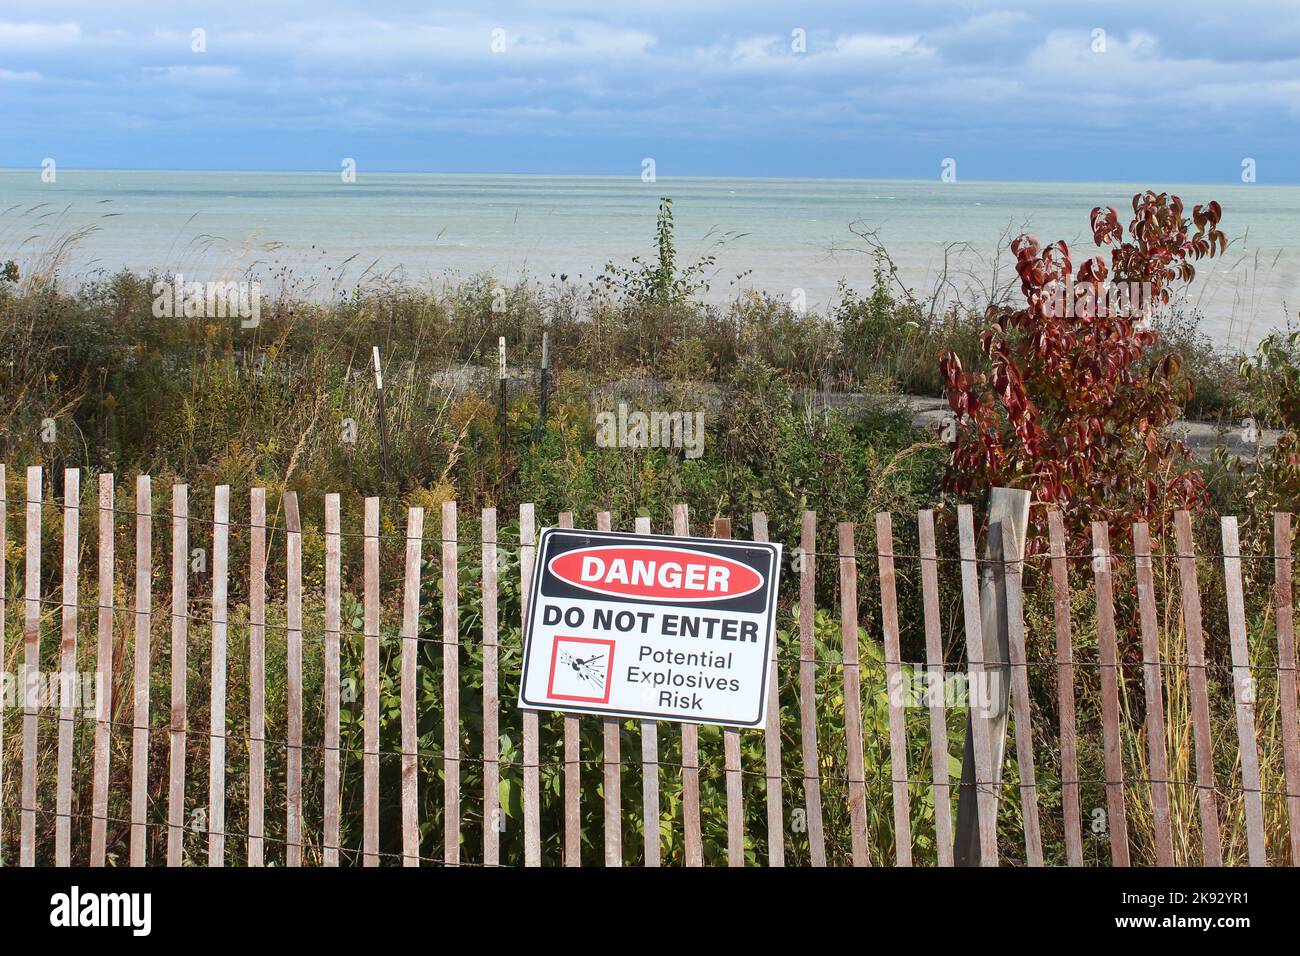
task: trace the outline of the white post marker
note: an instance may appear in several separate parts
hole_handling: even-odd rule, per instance
[[[758,727],[764,724],[781,552],[780,544],[548,528],[541,533],[526,631],[519,706],[523,708],[741,727]]]

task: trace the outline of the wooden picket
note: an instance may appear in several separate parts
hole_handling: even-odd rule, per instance
[[[1093,570],[1096,592],[1096,605],[1102,698],[1105,785],[1108,811],[1107,830],[1109,834],[1113,866],[1129,866],[1129,853],[1124,778],[1120,731],[1118,660],[1113,603],[1111,557],[1106,523],[1094,521],[1092,525],[1093,555]]]
[[[1275,601],[1280,697],[1279,717],[1283,741],[1285,783],[1292,866],[1300,866],[1300,729],[1297,717],[1297,681],[1293,607],[1291,517],[1290,513],[1278,513],[1274,515]],[[0,518],[4,512],[0,502]]]
[[[340,774],[341,634],[341,519],[340,498],[336,493],[325,496],[325,568],[324,581],[325,601],[323,762],[324,766],[323,795],[323,861],[326,866],[339,866],[340,844]],[[265,566],[264,546],[253,556],[263,570]]]
[[[1169,791],[1163,684],[1149,528],[1144,521],[1134,524],[1132,533],[1143,652],[1144,691],[1147,716],[1148,759],[1156,842],[1156,861],[1161,867],[1174,865],[1172,826]]]
[[[744,866],[743,800],[740,731],[733,727],[723,727],[726,793],[728,848],[727,853],[728,865],[734,867]],[[731,539],[730,519],[719,517],[714,519],[713,536],[720,539]]]
[[[958,507],[959,541],[963,595],[963,610],[968,666],[968,683],[972,713],[979,707],[989,707],[991,694],[986,675],[973,515],[969,505],[962,505]],[[998,862],[997,827],[997,796],[990,740],[987,734],[979,731],[979,725],[973,725],[973,742],[976,802],[981,866],[996,866]]]
[[[24,656],[23,695],[23,745],[22,752],[20,866],[31,867],[35,865],[35,852],[37,789],[38,710],[31,689],[32,676],[39,674],[39,645],[41,578],[40,555],[41,537],[42,471],[39,466],[27,468],[26,501]]]
[[[459,701],[459,576],[457,554],[458,542],[457,505],[454,500],[442,504],[443,633],[443,739],[444,807],[444,863],[449,866],[460,865],[460,724]]]
[[[622,866],[622,855],[621,760],[621,746],[620,737],[622,721],[618,718],[603,718],[602,723],[602,762],[604,797],[604,861],[606,866]],[[596,531],[611,531],[611,515],[607,510],[596,515]]]
[[[169,777],[167,826],[167,867],[180,867],[183,863],[187,722],[187,679],[189,604],[188,569],[190,559],[188,529],[188,485],[173,485],[172,498],[171,630],[171,657],[169,735],[170,743],[168,771]]]
[[[1056,640],[1055,644],[1058,692],[1059,730],[1062,772],[1061,791],[1067,862],[1070,867],[1083,866],[1080,796],[1080,781],[1078,768],[1072,630],[1063,519],[1058,510],[1052,509],[1048,512],[1049,541]]]
[[[923,592],[923,608],[928,679],[927,689],[936,829],[936,851],[938,866],[954,866],[950,776],[948,766],[949,754],[946,721],[946,679],[940,619],[937,558],[933,510],[925,509],[918,513],[919,560]]]
[[[90,866],[103,866],[108,852],[108,785],[113,753],[113,606],[116,599],[113,589],[113,475],[99,475],[99,617],[96,627],[100,637],[95,649],[95,768],[92,783],[90,819]],[[0,585],[0,618],[4,618],[4,585]],[[4,526],[4,503],[0,500],[0,527]],[[4,469],[0,468],[0,490],[4,487]],[[0,531],[0,551],[4,551],[4,531]],[[4,568],[0,565],[0,578],[4,577]],[[5,747],[0,739],[0,750]]]
[[[287,491],[283,500],[286,530],[286,730],[285,865],[294,868],[301,864],[302,840],[302,744],[303,696],[302,649],[303,634],[302,561],[302,536],[300,515],[296,492]]]
[[[852,862],[855,867],[870,865],[868,838],[863,734],[861,715],[861,691],[859,654],[855,525],[845,522],[837,526],[843,668],[844,706]]]
[[[563,752],[563,864],[567,867],[581,867],[581,765],[579,716],[565,713],[562,718]],[[558,528],[573,529],[573,513],[565,511],[558,514]]]
[[[364,730],[363,751],[363,866],[379,866],[379,740],[380,686],[379,663],[380,626],[379,562],[380,499],[369,496],[365,501],[364,532],[363,713]]]
[[[540,774],[539,725],[537,711],[522,710],[523,743],[523,798],[525,866],[535,867],[541,865],[540,810]],[[521,627],[526,627],[531,597],[531,586],[536,547],[535,510],[531,502],[520,505],[520,595]]]
[[[7,467],[0,463],[0,660],[8,662],[7,645],[7,605],[6,594],[8,565],[7,510]],[[0,795],[4,794],[4,759],[5,741],[3,716],[0,716]],[[3,813],[0,813],[0,865],[4,865],[3,844],[4,831],[3,820]],[[97,863],[92,861],[92,865],[102,865],[102,856]]]
[[[497,520],[495,507],[482,510],[482,595],[483,697],[482,701],[484,796],[483,850],[485,866],[498,866],[501,824],[504,820],[499,803],[500,777],[500,750],[498,704],[498,671],[499,649],[497,590],[498,581],[497,568],[498,561]]]
[[[887,705],[889,725],[891,780],[895,842],[895,862],[897,866],[912,866],[912,847],[905,715],[903,697],[906,691],[902,684],[902,655],[899,632],[893,541],[892,518],[887,512],[876,515],[877,557],[881,595],[883,646],[885,657]]]
[[[1038,804],[1038,789],[1036,776],[1028,672],[1028,662],[1023,615],[1022,579],[1023,561],[1011,522],[1002,522],[1002,554],[1006,563],[1006,604],[1009,660],[1011,667],[1011,690],[1014,712],[1017,759],[1020,776],[1021,801],[1027,865],[1040,868],[1044,863]]]
[[[401,798],[403,866],[418,866],[420,843],[419,829],[418,774],[418,722],[416,697],[418,688],[417,670],[421,555],[424,526],[424,509],[416,507],[408,509],[400,664],[400,710],[402,759],[401,768]]]
[[[799,556],[800,566],[799,634],[800,646],[800,663],[799,674],[800,696],[801,752],[803,772],[803,784],[811,864],[815,867],[827,866],[821,795],[821,775],[817,733],[816,700],[816,662],[814,638],[816,538],[816,513],[806,510],[801,517]]]
[[[225,835],[227,631],[229,520],[230,487],[223,485],[216,488],[214,497],[212,579],[210,680],[211,689],[209,735],[210,742],[208,832],[208,865],[217,867],[224,865]]]
[[[59,703],[59,723],[56,779],[55,866],[71,866],[71,803],[75,708],[77,703],[72,687],[77,673],[77,626],[80,508],[80,472],[75,469],[66,469],[64,475],[64,499],[61,624]]]
[[[147,788],[150,721],[151,620],[152,616],[152,500],[151,479],[147,476],[139,476],[136,487],[136,543],[133,684],[131,819],[130,866],[137,867],[146,865],[148,840],[147,821],[149,799]]]
[[[642,791],[644,862],[647,867],[659,867],[661,862],[660,805],[660,789],[657,723],[653,721],[642,721],[640,725],[642,741]],[[634,528],[638,534],[651,534],[651,523],[649,517],[637,516]]]
[[[696,867],[703,865],[703,848],[700,813],[699,768],[699,726],[694,724],[682,723],[681,728],[682,795],[685,860],[687,866]],[[690,532],[688,507],[681,503],[673,505],[673,534],[677,536],[688,536]]]
[[[250,866],[261,866],[264,862],[265,742],[265,678],[266,566],[267,552],[266,529],[266,488],[253,488],[250,494],[250,512],[249,717],[248,744],[249,777],[248,860]],[[328,844],[329,825],[327,821],[326,830]],[[327,780],[329,766],[327,753]]]
[[[1186,510],[1175,513],[1175,529],[1180,578],[1183,618],[1187,644],[1188,674],[1191,695],[1197,783],[1204,865],[1212,867],[1222,866],[1222,855],[1211,734],[1206,667],[1196,560],[1190,515]]]
[[[1226,516],[1221,519],[1221,528],[1235,707],[1250,866],[1267,866],[1263,817],[1263,805],[1255,721],[1255,692],[1248,651],[1237,521],[1236,517]]]
[[[604,866],[624,865],[624,771],[640,771],[643,862],[659,866],[666,827],[681,826],[680,863],[694,867],[724,856],[731,867],[754,859],[781,867],[807,843],[807,863],[827,864],[821,781],[828,772],[846,784],[848,833],[836,835],[854,866],[888,850],[868,824],[890,819],[895,864],[909,866],[925,846],[940,867],[955,863],[940,579],[941,555],[934,512],[918,512],[915,551],[897,542],[892,514],[875,515],[875,574],[881,591],[878,633],[862,634],[855,524],[836,523],[844,764],[836,767],[819,752],[816,621],[816,513],[802,514],[792,564],[798,571],[798,714],[803,806],[787,809],[782,750],[781,676],[787,662],[775,645],[765,667],[770,691],[764,719],[763,771],[742,766],[744,731],[723,727],[721,754],[701,755],[699,726],[681,725],[681,792],[671,819],[662,816],[658,723],[640,720],[640,759],[623,760],[625,720],[600,718],[602,757],[581,754],[583,718],[565,714],[556,843],[543,844],[538,713],[522,711],[522,759],[503,760],[500,689],[503,649],[498,590],[502,555],[519,554],[521,611],[526,619],[537,546],[534,508],[521,505],[518,543],[498,541],[496,510],[481,512],[481,604],[482,652],[482,857],[462,859],[462,751],[460,546],[457,502],[444,502],[441,518],[442,793],[421,793],[420,690],[431,678],[420,669],[424,510],[407,509],[397,687],[400,730],[400,853],[386,853],[380,835],[380,717],[384,712],[382,547],[380,499],[367,498],[363,534],[361,864],[421,866],[422,820],[442,814],[443,864],[501,866],[508,814],[499,797],[506,774],[522,783],[523,862],[581,865],[584,791],[600,793]],[[81,473],[69,468],[62,475],[60,634],[56,673],[41,675],[42,580],[43,470],[26,471],[23,633],[24,665],[18,863],[105,864],[122,838],[132,867],[147,865],[154,829],[166,833],[166,865],[189,863],[185,835],[205,829],[209,867],[239,857],[232,840],[246,839],[245,863],[265,863],[266,744],[284,749],[284,865],[339,865],[343,771],[340,702],[352,700],[341,671],[344,587],[342,505],[337,494],[324,496],[324,531],[304,528],[296,493],[283,495],[285,550],[275,578],[284,582],[285,724],[283,739],[267,739],[266,665],[268,537],[265,488],[250,489],[248,525],[231,519],[229,485],[213,488],[210,569],[191,539],[188,485],[171,488],[169,712],[165,727],[151,723],[153,522],[152,484],[146,475],[136,479],[130,767],[121,769],[130,814],[120,838],[112,830],[115,646],[115,483],[112,474],[98,475],[95,710],[80,697]],[[1060,817],[1052,821],[1070,866],[1083,863],[1072,613],[1069,560],[1091,558],[1106,816],[1112,864],[1176,861],[1171,787],[1196,786],[1204,863],[1220,866],[1225,851],[1218,799],[1225,792],[1240,793],[1242,810],[1228,836],[1254,866],[1270,863],[1259,739],[1275,725],[1284,759],[1288,852],[1274,844],[1271,863],[1300,860],[1300,730],[1297,719],[1290,514],[1273,516],[1273,601],[1277,631],[1276,699],[1259,700],[1246,615],[1245,561],[1235,517],[1220,521],[1222,572],[1230,662],[1240,787],[1215,780],[1207,655],[1190,514],[1175,514],[1171,571],[1176,569],[1197,780],[1171,780],[1166,695],[1175,693],[1162,652],[1151,530],[1141,522],[1132,527],[1131,554],[1112,549],[1106,522],[1092,522],[1092,553],[1068,554],[1061,514],[1047,510],[1048,551],[1024,556],[1010,522],[1000,522],[1003,621],[982,613],[974,511],[964,504],[955,511],[965,662],[972,709],[986,702],[984,676],[1008,666],[1025,863],[1046,865],[1044,827],[1031,687],[1034,664],[1054,669],[1059,714]],[[319,749],[304,739],[305,604],[319,600],[304,585],[304,551],[310,534],[324,542],[322,644],[323,722]],[[1000,860],[998,738],[978,732],[971,742],[981,865]],[[1130,560],[1141,646],[1143,727],[1129,727],[1120,697],[1135,686],[1119,648],[1118,570]],[[891,807],[868,810],[863,705],[887,712]],[[1049,573],[1055,630],[1052,661],[1030,655],[1024,593],[1029,561]],[[187,681],[191,589],[209,589],[209,700],[192,703]],[[247,602],[247,723],[226,711],[228,670],[232,594]],[[707,768],[712,786],[721,770],[726,812],[726,847],[705,847],[700,793]],[[207,706],[207,780],[186,780],[190,707]],[[148,762],[154,733],[168,737],[166,816],[154,817]],[[918,590],[924,661],[909,660],[900,619],[899,590]],[[42,698],[25,687],[46,678],[59,721],[48,764],[39,749]],[[229,830],[228,777],[247,771],[247,834]],[[746,834],[745,773],[763,779],[766,827]],[[0,465],[0,639],[5,621],[6,470]],[[231,530],[247,527],[247,583],[230,575]],[[930,786],[936,815],[927,833],[912,818],[913,787]],[[321,817],[304,812],[303,780],[323,769]],[[862,681],[864,639],[877,644],[886,683]],[[908,747],[923,743],[932,752],[927,785],[913,779]],[[984,629],[997,627],[1005,639],[1009,661],[985,660]],[[1124,739],[1142,730],[1146,767],[1127,768]],[[908,706],[927,708],[924,741],[909,738]],[[78,774],[91,763],[89,813],[80,813]],[[767,514],[750,515],[753,541],[770,540]],[[207,785],[206,807],[187,806],[187,785]],[[687,506],[673,506],[673,532],[689,534]],[[76,730],[82,719],[94,721],[93,756]],[[731,538],[731,519],[714,516],[713,537]],[[614,516],[601,510],[593,524],[607,532]],[[1140,849],[1133,820],[1141,820],[1149,845]],[[544,844],[562,848],[558,859],[541,859]],[[1140,794],[1150,801],[1133,817],[1130,801]],[[650,534],[651,519],[638,515],[635,531]],[[599,788],[582,768],[600,763]],[[246,756],[228,745],[246,734]],[[4,738],[0,735],[0,787],[4,779]]]
[[[766,802],[767,810],[768,866],[784,867],[784,819],[782,801],[782,782],[779,665],[779,654],[777,642],[773,640],[767,681],[768,695],[764,726]],[[751,517],[754,541],[767,543],[769,536],[766,514],[756,511]]]
[[[7,508],[7,467],[0,463],[0,660],[8,662],[7,645],[7,605],[6,594],[8,565]],[[0,795],[4,794],[4,759],[5,741],[3,716],[0,716]],[[3,813],[0,813],[0,865],[4,865],[3,844],[4,831],[3,820]],[[92,865],[102,865],[102,856],[97,863],[92,860]]]

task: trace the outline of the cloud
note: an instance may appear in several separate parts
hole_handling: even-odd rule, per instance
[[[0,50],[11,51],[19,50],[43,52],[56,49],[66,49],[76,46],[82,38],[81,30],[76,23],[0,22]]]
[[[809,162],[839,155],[859,169],[862,152],[887,141],[893,151],[927,157],[965,151],[1025,158],[1067,142],[1115,145],[1153,132],[1192,140],[1231,133],[1217,145],[1230,154],[1241,140],[1295,155],[1300,23],[1287,0],[1238,5],[1229,12],[1208,0],[1187,0],[1177,17],[1151,18],[1135,5],[1049,9],[1029,0],[1004,0],[955,14],[950,5],[924,0],[904,6],[832,0],[792,10],[783,4],[729,0],[714,4],[669,0],[634,9],[579,0],[507,1],[491,6],[372,0],[360,8],[343,0],[231,1],[197,15],[158,0],[123,0],[108,7],[89,0],[66,0],[16,11],[0,22],[0,162],[15,162],[14,140],[72,142],[88,154],[122,122],[164,138],[214,128],[243,131],[273,166],[284,130],[308,131],[331,140],[348,138],[358,126],[388,136],[394,156],[435,157],[438,138],[450,132],[487,138],[481,152],[499,154],[503,140],[527,157],[530,141],[571,139],[575,172],[593,159],[592,142],[630,142],[706,156],[717,171],[725,169],[724,137],[736,156],[761,155],[776,140],[801,146]],[[191,51],[193,29],[206,30],[206,53]],[[1105,30],[1106,52],[1093,52],[1098,29]],[[139,137],[138,156],[151,157],[148,137]],[[219,162],[204,149],[195,163]],[[790,42],[802,30],[803,49]]]

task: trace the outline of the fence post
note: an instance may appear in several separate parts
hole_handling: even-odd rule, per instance
[[[302,534],[297,492],[286,491],[283,497],[286,531],[286,720],[288,738],[285,750],[286,768],[286,793],[285,866],[296,867],[301,866],[302,844],[302,739],[303,705],[302,642],[303,638],[302,583]]]
[[[1010,524],[1022,554],[1026,535],[1030,495],[1028,491],[1001,487],[991,489],[983,567],[979,577],[979,595],[985,687],[969,689],[972,704],[968,716],[959,798],[954,857],[957,866],[979,866],[981,855],[977,807],[974,733],[984,734],[989,741],[991,779],[979,783],[992,787],[994,811],[998,802],[1007,728],[1010,656],[1006,599],[1006,581],[1003,566],[1002,528],[1004,523]],[[979,693],[984,706],[977,715],[975,693]]]
[[[23,691],[23,734],[21,774],[20,867],[35,867],[35,857],[39,723],[33,684],[40,675],[40,635],[42,470],[40,466],[29,466],[27,470],[24,611],[24,669],[21,683]]]

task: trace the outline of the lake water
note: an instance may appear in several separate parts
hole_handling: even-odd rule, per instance
[[[201,281],[252,274],[270,294],[286,287],[322,299],[356,283],[392,279],[428,284],[490,271],[503,283],[525,278],[546,282],[555,274],[586,282],[608,262],[652,255],[657,198],[673,196],[680,264],[710,253],[717,257],[707,298],[720,303],[749,288],[787,298],[801,289],[809,309],[823,310],[836,298],[839,281],[864,290],[871,282],[872,260],[850,227],[854,222],[877,233],[909,286],[927,293],[942,274],[946,250],[949,276],[958,289],[974,289],[1012,274],[1006,250],[994,266],[1004,233],[1032,232],[1042,241],[1069,241],[1077,263],[1092,251],[1087,218],[1093,205],[1114,204],[1125,214],[1131,194],[1149,186],[1177,191],[1187,206],[1215,198],[1224,206],[1223,228],[1233,242],[1225,258],[1202,264],[1188,299],[1204,313],[1204,330],[1221,344],[1245,345],[1294,316],[1300,303],[1300,186],[875,181],[861,180],[669,178],[646,184],[636,177],[359,173],[354,183],[344,183],[338,173],[96,171],[59,169],[55,183],[42,183],[39,170],[0,170],[0,259],[50,263],[68,235],[85,232],[64,251],[60,272],[71,282],[125,267],[140,272],[176,270]]]

